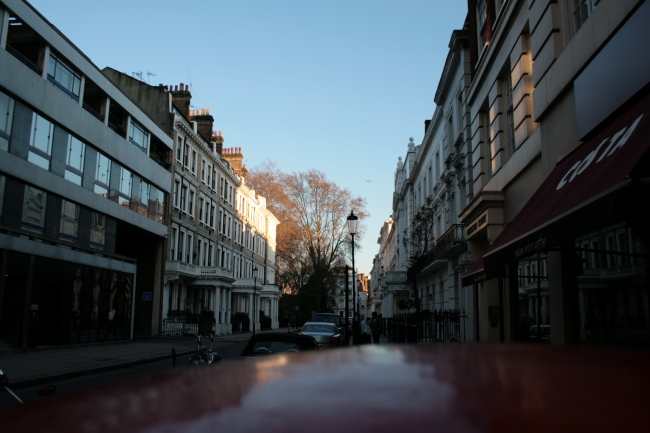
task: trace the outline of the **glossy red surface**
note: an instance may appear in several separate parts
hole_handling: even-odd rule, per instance
[[[341,431],[404,432],[476,432],[647,431],[650,402],[650,354],[528,345],[446,344],[408,346],[374,346],[270,357],[192,369],[179,370],[40,401],[0,412],[0,430],[10,432],[239,432],[337,432]]]

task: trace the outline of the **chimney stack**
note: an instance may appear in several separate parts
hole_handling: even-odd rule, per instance
[[[212,135],[212,140],[211,140],[214,144],[214,152],[220,155],[223,156],[223,144],[225,140],[224,139],[221,131],[214,131]]]
[[[241,177],[246,178],[247,176],[247,170],[245,164],[243,164],[243,159],[244,159],[241,147],[232,147],[234,148],[229,148],[224,151],[222,158],[229,162],[235,173]]]
[[[179,86],[170,86],[170,91],[172,95],[172,102],[186,118],[189,118],[189,111],[191,96],[191,94],[188,87],[181,83],[179,91]]]
[[[196,110],[190,110],[188,120],[197,122],[197,130],[200,135],[208,142],[212,141],[213,131],[214,118],[209,114],[211,110],[207,109],[200,109]]]

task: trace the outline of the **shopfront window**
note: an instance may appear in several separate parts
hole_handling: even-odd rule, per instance
[[[11,134],[11,127],[13,119],[14,105],[14,100],[4,93],[0,92],[0,150],[8,151],[8,147]]]
[[[66,163],[65,178],[70,181],[78,185],[82,185],[83,170],[85,158],[85,143],[70,135],[68,141],[68,145],[66,159]]]
[[[40,233],[42,233],[44,228],[46,207],[46,192],[28,185],[26,185],[25,189],[22,219],[22,228]]]
[[[52,144],[54,125],[36,113],[33,113],[30,141],[30,147],[28,155],[28,161],[44,169],[49,171],[52,151]]]
[[[60,232],[60,237],[65,240],[76,241],[78,234],[79,212],[80,206],[67,200],[63,200],[62,205]]]

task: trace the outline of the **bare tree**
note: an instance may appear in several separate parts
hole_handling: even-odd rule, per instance
[[[334,302],[334,288],[333,267],[344,264],[350,253],[350,244],[346,220],[351,210],[360,218],[355,240],[355,248],[359,248],[358,243],[364,232],[363,219],[368,216],[365,206],[365,199],[353,196],[351,192],[328,179],[325,173],[314,169],[304,172],[283,173],[273,162],[266,162],[249,172],[249,184],[259,193],[266,196],[269,207],[282,223],[278,228],[277,251],[277,265],[278,281],[298,290],[313,308],[321,310],[331,309]]]

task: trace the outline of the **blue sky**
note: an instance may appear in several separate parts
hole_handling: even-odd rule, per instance
[[[100,68],[108,66],[130,75],[140,70],[151,85],[191,84],[193,108],[209,108],[215,120],[215,130],[223,131],[226,147],[242,147],[248,168],[272,159],[286,172],[319,169],[340,186],[366,198],[370,217],[364,222],[367,230],[354,259],[359,272],[370,273],[380,228],[391,213],[394,175],[398,156],[404,157],[409,137],[420,143],[424,132],[423,122],[436,110],[433,99],[448,50],[452,29],[461,29],[467,12],[467,2],[455,0],[346,0],[316,1],[302,0],[212,1],[114,0],[110,1],[82,0],[30,0],[31,4],[83,51]]]

